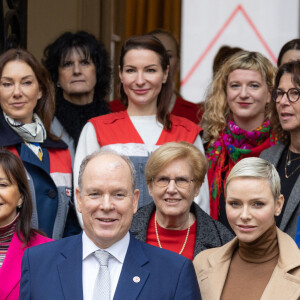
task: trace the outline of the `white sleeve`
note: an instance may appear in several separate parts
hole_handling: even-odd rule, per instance
[[[75,191],[78,186],[78,179],[80,166],[83,159],[88,155],[100,149],[100,145],[99,145],[94,127],[91,122],[87,122],[87,124],[83,127],[76,150],[74,164],[73,172],[74,182],[74,202],[76,209],[76,211],[80,225],[82,226],[82,219],[81,215],[82,214],[77,211],[77,202],[76,195]]]
[[[206,173],[204,181],[200,189],[199,195],[195,197],[194,201],[209,215],[210,213],[209,191],[209,189],[207,175]],[[203,144],[199,135],[198,135],[194,143],[195,146],[205,155]]]

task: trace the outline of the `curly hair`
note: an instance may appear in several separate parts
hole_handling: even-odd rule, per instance
[[[280,122],[279,116],[276,107],[276,102],[272,101],[269,107],[270,113],[270,118],[271,126],[272,130],[277,137],[279,141],[285,145],[289,145],[290,143],[290,133],[284,130],[281,125]],[[295,86],[295,87],[300,88],[300,61],[294,61],[282,65],[279,69],[275,79],[275,89],[278,88],[280,81],[281,77],[285,74],[290,74],[292,82]]]
[[[59,139],[51,133],[50,129],[55,110],[55,101],[54,88],[50,76],[48,72],[36,59],[32,54],[25,50],[21,49],[10,49],[2,54],[0,57],[0,78],[6,64],[11,61],[22,61],[29,65],[33,71],[38,81],[40,89],[42,92],[42,97],[38,101],[34,111],[38,115],[42,122],[46,130],[48,137],[54,140]]]
[[[235,70],[240,69],[258,71],[266,83],[270,94],[273,89],[276,69],[270,61],[261,54],[257,52],[239,51],[230,57],[219,70],[215,75],[209,90],[204,104],[205,108],[205,111],[202,117],[201,125],[204,131],[204,140],[207,142],[213,142],[217,140],[220,132],[225,128],[227,118],[230,113],[230,109],[227,101],[226,88],[229,74]],[[266,109],[265,119],[269,117]]]
[[[167,52],[160,40],[154,36],[150,35],[142,35],[140,36],[133,36],[127,39],[124,43],[121,51],[120,60],[120,71],[123,71],[124,62],[124,58],[127,52],[134,49],[145,49],[153,51],[158,55],[163,72],[168,69],[170,64],[169,61],[169,57]],[[168,76],[167,81],[163,84],[160,92],[157,98],[157,112],[156,116],[158,121],[163,124],[163,125],[166,130],[170,130],[172,125],[169,115],[168,110],[171,99],[172,93],[172,87],[171,76]],[[120,89],[120,93],[122,102],[127,108],[128,104],[128,98],[121,82]]]
[[[109,57],[104,45],[96,40],[94,36],[84,31],[79,31],[75,33],[66,32],[57,38],[53,43],[48,45],[44,51],[44,57],[42,61],[44,65],[48,70],[54,83],[57,84],[59,75],[58,70],[59,68],[74,48],[81,56],[83,54],[85,59],[91,59],[96,67],[96,77],[95,94],[100,98],[104,99],[110,90],[111,68]],[[61,89],[57,89],[58,92]]]

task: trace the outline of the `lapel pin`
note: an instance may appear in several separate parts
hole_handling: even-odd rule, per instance
[[[138,283],[140,282],[140,277],[139,276],[135,276],[134,278],[133,276],[133,282]]]

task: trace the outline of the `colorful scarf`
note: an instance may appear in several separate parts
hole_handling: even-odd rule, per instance
[[[209,165],[208,174],[208,178],[210,193],[210,212],[212,217],[217,220],[219,215],[219,202],[221,194],[223,191],[226,179],[233,166],[241,159],[247,157],[258,157],[262,151],[276,144],[276,140],[270,130],[270,122],[266,121],[259,127],[252,131],[246,131],[238,127],[230,115],[227,121],[227,125],[224,130],[220,134],[218,140],[212,144],[208,145],[206,153]]]

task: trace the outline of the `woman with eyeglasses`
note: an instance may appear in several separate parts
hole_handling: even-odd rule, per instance
[[[293,238],[295,238],[300,205],[300,199],[299,195],[300,191],[300,100],[300,62],[296,61],[282,65],[279,69],[275,81],[275,88],[272,97],[273,100],[270,107],[271,111],[271,125],[274,132],[277,136],[280,143],[262,152],[260,156],[274,164],[280,176],[282,188],[281,192],[284,196],[285,200],[281,214],[275,217],[277,226],[283,231],[287,233]]]
[[[207,163],[205,157],[198,148],[191,144],[186,142],[171,142],[163,145],[152,153],[146,165],[145,172],[145,177],[148,187],[149,193],[153,199],[153,202],[139,209],[133,218],[131,229],[132,234],[138,239],[152,245],[178,253],[192,260],[199,252],[209,248],[219,247],[231,240],[233,236],[226,227],[219,222],[214,220],[199,207],[193,200],[198,194],[207,170]]]

